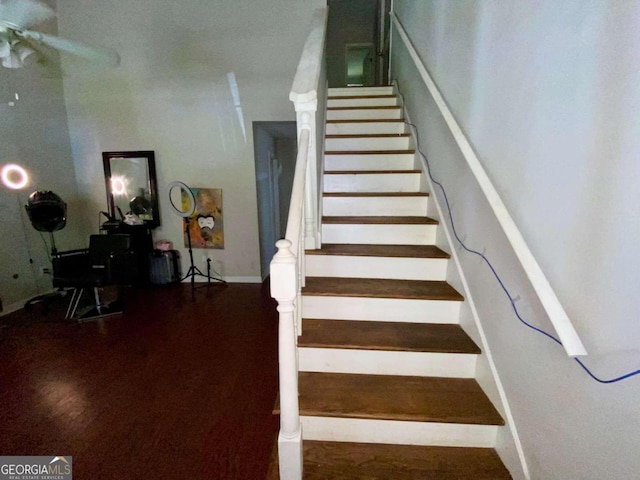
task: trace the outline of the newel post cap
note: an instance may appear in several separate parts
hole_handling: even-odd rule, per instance
[[[281,239],[276,242],[277,251],[270,264],[270,286],[271,296],[278,301],[291,301],[296,298],[298,287],[297,262],[297,258],[291,250],[292,242],[286,239]]]

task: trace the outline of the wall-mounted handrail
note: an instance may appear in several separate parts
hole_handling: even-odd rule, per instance
[[[424,65],[402,25],[396,16],[390,13],[394,25],[433,99],[437,105],[457,144],[469,166],[524,270],[526,275],[548,316],[567,354],[572,357],[587,355],[587,352],[571,320],[559,301],[548,280],[534,257],[494,186],[465,136],[434,81]]]
[[[301,333],[302,288],[305,280],[304,267],[304,249],[315,249],[320,247],[319,222],[319,205],[318,168],[324,133],[323,128],[324,109],[317,106],[323,102],[325,83],[324,54],[327,8],[316,9],[313,16],[310,33],[305,43],[289,97],[294,103],[297,118],[298,150],[285,238],[276,243],[277,251],[270,265],[271,296],[278,301],[279,323],[279,370],[280,404],[280,428],[278,440],[279,471],[281,480],[302,480],[302,430],[299,411],[298,390],[297,338]]]

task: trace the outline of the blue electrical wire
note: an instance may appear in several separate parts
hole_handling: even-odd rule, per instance
[[[486,255],[468,247],[459,236],[453,218],[452,209],[445,188],[434,176],[431,169],[431,165],[426,155],[421,151],[418,131],[417,126],[404,120],[404,123],[412,128],[414,132],[416,140],[416,149],[424,160],[427,168],[427,172],[432,182],[440,188],[445,202],[449,219],[454,236],[464,250],[472,254],[479,256],[489,268],[507,297],[516,316],[522,324],[535,331],[545,336],[562,347],[562,342],[556,337],[540,328],[533,325],[523,319],[518,310],[514,300],[506,286],[494,267],[486,256]],[[591,378],[600,383],[605,384],[615,383],[640,374],[640,369],[625,374],[611,379],[602,379],[597,376],[579,359],[574,357],[574,359]],[[400,90],[397,80],[394,80],[404,108],[404,98]]]

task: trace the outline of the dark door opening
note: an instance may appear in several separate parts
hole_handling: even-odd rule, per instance
[[[297,131],[295,122],[284,122],[280,121],[270,122],[253,122],[254,154],[256,182],[258,205],[261,269],[261,275],[263,280],[268,276],[270,263],[276,250],[275,244],[278,239],[284,238],[285,234],[294,175],[297,152]]]

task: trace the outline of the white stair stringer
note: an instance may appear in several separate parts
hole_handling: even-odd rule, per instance
[[[374,121],[372,122],[331,122],[327,123],[325,133],[328,135],[352,135],[375,134],[402,134],[407,132],[407,129],[403,121]]]
[[[299,347],[299,371],[363,374],[419,376],[465,378],[474,378],[477,354],[389,351],[354,349]]]
[[[390,134],[393,136],[374,136],[352,135],[336,136],[328,135],[325,141],[325,151],[329,152],[334,151],[354,150],[365,151],[378,151],[401,150],[406,150],[410,148],[410,137],[405,134]]]
[[[395,106],[399,104],[397,97],[381,95],[379,96],[366,96],[355,98],[351,97],[337,98],[329,98],[327,101],[327,107],[345,107],[368,106]]]
[[[308,254],[305,258],[305,270],[308,276],[323,277],[403,279],[414,280],[429,280],[444,281],[446,277],[448,258],[419,258],[397,257],[378,257],[339,255]]]
[[[360,170],[364,171],[387,170],[409,170],[413,168],[415,157],[415,153],[375,153],[356,154],[352,153],[340,154],[334,154],[325,152],[325,171],[353,171]]]
[[[487,425],[401,421],[330,417],[300,416],[303,427],[303,438],[307,440],[317,440],[347,442],[417,445],[446,446],[487,448],[495,446],[497,431],[497,426]]]
[[[347,320],[361,320],[414,323],[437,323],[458,324],[461,301],[387,298],[364,297],[328,296],[303,295],[302,300],[303,318]]]
[[[326,171],[324,177],[324,191],[333,193],[346,192],[418,192],[420,188],[420,178],[421,174],[417,171],[412,170],[402,171],[393,171],[393,173],[364,172],[360,173],[334,173]]]
[[[322,238],[324,243],[363,244],[373,244],[396,245],[400,244],[415,245],[435,244],[437,224],[344,224],[322,223]]]
[[[323,198],[323,214],[326,216],[425,216],[427,212],[428,202],[428,196],[415,196],[407,195],[403,196],[381,195],[377,196],[359,195],[341,196],[338,194],[334,195],[325,195]]]
[[[394,93],[394,87],[390,85],[386,86],[368,87],[360,87],[356,88],[352,87],[348,87],[328,88],[328,97],[345,96],[350,96],[385,95],[390,95]]]
[[[402,119],[402,111],[400,107],[368,108],[355,108],[344,108],[328,109],[326,113],[327,120],[363,120],[372,119],[376,120],[381,119]]]

